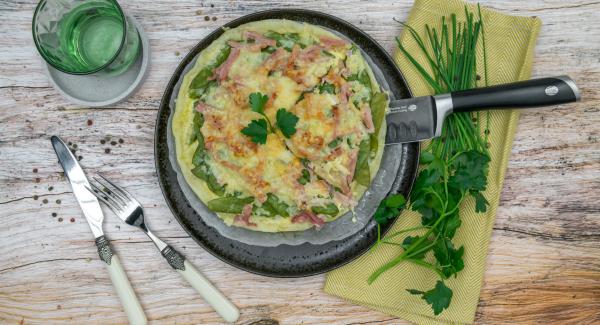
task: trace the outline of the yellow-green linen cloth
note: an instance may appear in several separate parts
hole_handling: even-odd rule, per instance
[[[324,288],[324,292],[341,297],[355,303],[420,324],[461,323],[473,323],[481,289],[490,238],[515,131],[517,127],[519,115],[517,111],[493,111],[490,115],[490,149],[491,159],[487,189],[484,194],[490,204],[488,211],[482,214],[475,213],[473,200],[467,201],[461,211],[462,225],[457,232],[455,242],[458,246],[465,245],[464,268],[457,277],[447,280],[447,284],[453,291],[453,297],[449,308],[436,317],[429,306],[418,296],[409,294],[406,289],[428,290],[433,288],[438,278],[434,272],[413,264],[405,262],[386,272],[371,285],[367,284],[367,279],[373,271],[400,253],[399,248],[389,245],[383,245],[363,255],[355,261],[328,274]],[[529,79],[531,71],[535,45],[542,22],[536,18],[511,16],[481,7],[484,24],[489,80],[490,85]],[[456,13],[459,21],[464,20],[464,2],[459,0],[416,0],[408,18],[407,23],[423,35],[426,25],[440,26],[441,17]],[[397,52],[395,58],[415,96],[430,95],[432,91],[407,59]],[[404,211],[389,233],[419,225],[420,215],[411,211]],[[401,42],[419,62],[427,62],[417,46],[405,28],[400,37]],[[478,72],[483,77],[483,53],[479,41]],[[469,4],[471,11],[477,13],[477,5]]]

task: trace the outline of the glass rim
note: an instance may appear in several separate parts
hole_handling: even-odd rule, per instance
[[[86,75],[94,73],[100,71],[104,69],[114,62],[122,50],[126,40],[127,32],[127,24],[126,17],[119,3],[115,0],[104,0],[114,4],[120,14],[123,21],[123,33],[121,43],[118,49],[112,58],[103,65],[98,68],[93,69],[88,71],[78,71],[76,72],[68,70],[55,64],[52,60],[47,57],[42,49],[42,45],[38,44],[36,29],[36,23],[38,14],[42,6],[48,2],[48,0],[42,0],[37,4],[32,20],[32,35],[34,42],[39,54],[43,58],[45,62],[52,66],[54,68],[60,71],[68,74],[79,75]]]

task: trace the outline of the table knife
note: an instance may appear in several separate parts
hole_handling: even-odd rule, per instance
[[[92,231],[100,258],[105,263],[114,287],[131,324],[146,324],[147,320],[143,310],[120,262],[117,256],[111,249],[109,242],[103,234],[102,223],[104,217],[97,198],[86,189],[89,185],[88,179],[72,153],[65,143],[58,136],[52,136],[51,141],[56,154],[63,169],[71,185],[74,194]]]
[[[447,116],[454,112],[468,112],[489,109],[509,109],[526,108],[564,104],[581,100],[580,92],[574,81],[568,75],[548,78],[536,79],[482,88],[451,92],[451,93],[390,101],[390,109],[386,117],[387,130],[386,137],[386,144],[394,144],[421,141],[441,136],[443,123]]]

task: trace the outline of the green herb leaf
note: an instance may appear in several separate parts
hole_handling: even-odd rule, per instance
[[[264,144],[266,143],[268,131],[267,126],[267,121],[264,119],[260,119],[256,120],[252,120],[248,126],[241,130],[241,133],[251,138],[251,141],[258,144]]]
[[[256,93],[251,93],[249,96],[249,102],[251,110],[264,116],[264,110],[265,106],[269,99],[267,95],[263,95],[263,94],[259,92],[254,92]]]
[[[284,108],[280,108],[276,114],[276,124],[279,129],[286,138],[289,138],[296,133],[296,125],[299,120],[297,116],[292,113],[285,110]]]
[[[406,203],[406,200],[402,194],[395,194],[389,196],[380,203],[373,217],[375,221],[379,224],[383,224],[399,215],[401,209],[403,209]]]
[[[311,211],[316,214],[318,214],[329,215],[333,217],[337,215],[339,211],[338,207],[334,204],[330,203],[323,207],[319,206],[317,206],[311,207]]]
[[[486,212],[489,203],[486,198],[485,198],[481,192],[471,192],[472,196],[474,196],[475,200],[475,210],[477,213],[481,213]]]
[[[240,198],[232,196],[225,197],[214,199],[207,202],[207,207],[214,212],[227,213],[237,214],[242,213],[244,206],[253,202],[254,202],[254,197]]]
[[[335,87],[333,84],[326,82],[323,83],[319,85],[318,84],[319,93],[322,94],[324,93],[335,94]]]
[[[355,171],[353,179],[357,181],[357,183],[366,186],[370,185],[371,178],[369,165],[368,161],[370,153],[370,143],[369,139],[365,139],[360,143],[359,148]]]
[[[426,292],[418,291],[420,290],[411,289],[407,290],[410,294],[421,295],[421,298],[431,305],[434,313],[434,315],[438,315],[445,309],[447,309],[450,304],[453,294],[451,289],[445,286],[445,284],[441,281],[437,281],[436,286],[432,289]]]
[[[435,258],[440,266],[441,270],[446,278],[448,278],[453,275],[455,275],[464,268],[464,263],[462,258],[464,253],[464,247],[461,246],[459,249],[455,249],[451,240],[447,238],[443,238],[445,239],[438,240],[433,248]]]

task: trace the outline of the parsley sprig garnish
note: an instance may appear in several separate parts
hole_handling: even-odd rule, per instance
[[[400,254],[373,272],[368,279],[369,284],[373,282],[382,274],[402,262],[411,262],[434,272],[440,277],[432,290],[406,289],[410,293],[419,296],[431,306],[434,314],[438,315],[450,305],[453,295],[452,289],[446,285],[445,280],[458,274],[464,267],[463,258],[465,247],[456,247],[452,240],[461,224],[460,213],[464,201],[470,198],[475,201],[475,212],[486,212],[488,202],[482,194],[486,188],[490,157],[487,147],[489,118],[486,114],[485,136],[481,135],[480,115],[476,113],[456,113],[449,116],[444,125],[442,136],[433,140],[422,152],[420,162],[422,167],[413,187],[408,208],[421,214],[421,226],[402,230],[379,239],[377,246],[382,244],[393,245],[401,248]],[[474,15],[465,7],[466,22],[458,23],[455,14],[451,14],[451,25],[443,16],[441,31],[426,25],[427,44],[412,27],[404,24],[427,59],[430,69],[425,69],[396,38],[401,53],[408,59],[436,93],[474,88],[479,77],[476,72],[476,48],[478,39],[483,33],[483,25],[479,8],[479,20],[475,21]],[[406,203],[402,195],[393,195],[381,202],[374,216],[379,225],[397,216]],[[485,85],[487,85],[487,72],[485,42],[482,36],[483,44]],[[412,232],[400,242],[400,236]]]
[[[258,92],[249,95],[249,104],[251,110],[263,116],[264,118],[252,120],[245,128],[241,130],[241,133],[251,138],[251,141],[258,144],[265,144],[269,133],[273,133],[274,129],[268,117],[264,112],[266,103],[268,102],[268,96]],[[296,133],[296,125],[299,120],[298,117],[284,108],[280,108],[276,113],[276,126],[286,138],[289,138]]]

